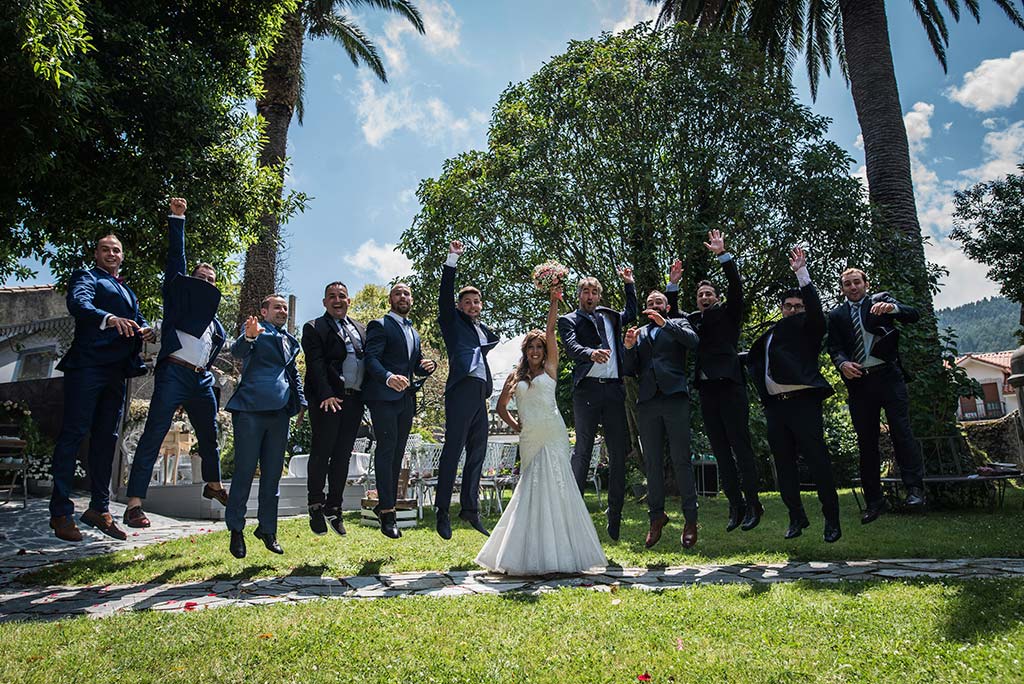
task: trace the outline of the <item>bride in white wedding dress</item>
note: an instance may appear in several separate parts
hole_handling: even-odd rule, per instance
[[[522,345],[523,355],[515,372],[507,379],[498,403],[498,413],[512,429],[520,432],[520,479],[500,520],[476,558],[478,564],[490,570],[511,575],[539,575],[551,573],[572,573],[606,565],[607,561],[588,511],[580,494],[571,467],[571,453],[567,430],[556,405],[555,395],[558,360],[558,350],[555,329],[560,288],[552,291],[546,331],[534,330],[527,334]],[[508,413],[507,405],[515,393],[519,422]]]

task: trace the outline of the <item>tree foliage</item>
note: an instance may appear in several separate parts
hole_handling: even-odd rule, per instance
[[[566,263],[574,277],[593,275],[603,280],[607,302],[621,305],[623,289],[615,267],[633,265],[640,293],[664,286],[669,263],[678,256],[684,261],[683,306],[687,305],[699,279],[720,280],[720,268],[702,244],[710,228],[724,229],[728,247],[742,265],[750,309],[748,337],[755,336],[761,323],[777,314],[776,294],[794,283],[786,258],[789,247],[801,241],[809,245],[814,276],[827,292],[848,260],[864,262],[874,239],[860,185],[848,175],[850,159],[842,149],[824,138],[827,122],[796,102],[790,84],[739,38],[694,34],[680,26],[659,32],[642,25],[623,33],[573,43],[525,82],[508,87],[493,110],[487,150],[467,152],[445,162],[441,176],[424,180],[417,191],[423,208],[402,238],[400,247],[414,262],[414,291],[435,293],[447,243],[457,237],[470,247],[459,265],[461,283],[471,283],[483,290],[488,324],[509,336],[540,325],[544,295],[534,291],[529,278],[534,265],[550,258]],[[436,307],[416,306],[413,314],[422,321],[434,318]]]
[[[255,162],[261,135],[257,120],[243,105],[259,91],[256,75],[285,10],[295,2],[227,3],[199,0],[77,3],[73,0],[38,0],[27,3],[6,3],[0,13],[0,67],[5,81],[0,107],[4,143],[0,159],[0,280],[31,275],[18,261],[29,257],[47,263],[62,282],[74,268],[89,263],[96,238],[111,231],[121,236],[126,252],[124,271],[150,315],[155,312],[166,247],[166,199],[173,194],[189,199],[188,251],[192,259],[213,262],[223,277],[230,275],[227,260],[249,240],[261,214],[269,210],[285,216],[301,203],[302,197],[280,198],[280,179],[272,169],[260,169]]]
[[[957,337],[957,348],[959,353],[978,352],[993,352],[1013,349],[1019,342],[1015,341],[1015,332],[1020,332],[1020,306],[1005,297],[987,297],[981,300],[937,311],[940,328],[953,328]]]

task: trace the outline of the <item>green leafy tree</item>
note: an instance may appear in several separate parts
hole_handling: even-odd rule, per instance
[[[424,32],[422,20],[414,4],[408,0],[298,0],[293,9],[285,15],[283,26],[262,72],[263,90],[256,102],[257,110],[266,123],[266,136],[260,151],[259,162],[261,166],[272,169],[283,183],[288,133],[293,114],[297,114],[301,125],[304,110],[303,99],[304,80],[303,49],[305,39],[330,39],[337,43],[356,67],[362,62],[382,81],[386,81],[386,71],[375,46],[347,12],[363,7],[370,7],[392,12],[405,19],[420,33]],[[279,279],[278,267],[280,258],[281,218],[279,213],[270,211],[261,215],[259,239],[247,250],[238,323],[257,308],[265,295],[276,290]]]
[[[1021,306],[1020,323],[1024,325],[1024,218],[1024,164],[1020,164],[1016,174],[1009,174],[1003,179],[980,183],[954,195],[954,229],[950,237],[962,243],[964,253],[973,260],[988,266],[987,277],[1000,284],[1000,292],[1013,302]],[[1024,344],[1024,332],[1018,331],[1018,338]]]
[[[230,277],[229,257],[245,247],[261,215],[269,211],[283,217],[301,203],[301,196],[282,200],[279,174],[256,164],[261,134],[256,118],[243,107],[256,93],[262,60],[292,2],[248,3],[191,2],[176,7],[154,0],[127,3],[98,0],[87,3],[41,0],[27,3],[4,3],[0,13],[0,67],[5,83],[0,100],[0,279],[32,275],[17,262],[30,257],[47,263],[62,283],[74,268],[90,263],[96,238],[111,231],[119,234],[126,249],[125,276],[142,299],[146,314],[156,314],[166,249],[167,198],[175,194],[189,199],[188,252],[193,259],[214,263],[222,281]]]

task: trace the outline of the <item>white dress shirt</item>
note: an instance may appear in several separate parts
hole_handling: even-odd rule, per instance
[[[602,363],[594,362],[586,377],[606,379],[618,379],[619,375],[616,360],[616,346],[617,342],[611,322],[607,315],[600,314],[596,311],[588,315],[595,318],[604,325],[606,338],[609,344],[610,350],[609,361]]]
[[[180,330],[176,331],[181,348],[170,355],[193,366],[205,368],[209,361],[213,346],[213,335],[215,328],[212,321],[201,336],[197,338]]]
[[[864,320],[861,316],[861,327],[863,331],[863,337],[865,352],[865,361],[862,365],[863,368],[868,368],[880,365],[885,365],[885,361],[871,355],[871,350],[873,346],[876,336],[867,330],[864,326]],[[848,299],[847,302],[851,318],[851,322],[854,317],[858,316],[859,312],[855,310],[860,306],[861,299],[856,302]],[[857,326],[853,322],[854,332],[856,335]],[[898,306],[893,312],[898,311]]]

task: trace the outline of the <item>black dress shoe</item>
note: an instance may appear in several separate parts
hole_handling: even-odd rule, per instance
[[[878,519],[887,509],[886,500],[882,499],[876,502],[868,504],[864,512],[861,517],[861,524],[868,524]]]
[[[618,541],[620,536],[621,512],[613,512],[610,510],[607,511],[607,532],[610,538],[614,541]]]
[[[459,517],[470,524],[470,526],[485,536],[489,536],[489,532],[483,525],[477,512],[460,512]]]
[[[380,528],[382,533],[389,538],[396,539],[401,537],[401,533],[397,526],[397,519],[396,512],[392,510],[387,512],[379,512],[378,516],[380,523]]]
[[[341,508],[329,508],[325,507],[323,510],[324,517],[330,530],[334,531],[338,536],[346,536],[346,530],[343,523]]]
[[[276,554],[284,554],[284,551],[278,542],[275,534],[264,533],[257,527],[254,531],[254,536],[261,540],[268,550]]]
[[[450,513],[446,510],[436,510],[436,530],[440,537],[445,540],[449,540],[452,538],[452,534],[450,518]]]
[[[806,518],[791,521],[788,529],[784,536],[785,539],[792,539],[801,536],[803,530],[810,526],[809,520]]]
[[[746,510],[746,514],[742,521],[741,528],[744,531],[749,531],[758,526],[764,513],[763,505],[757,500],[747,504]]]
[[[913,508],[923,507],[926,503],[924,490],[920,487],[910,487],[908,490],[908,495],[904,503],[909,507],[915,507]]]
[[[243,531],[236,531],[232,530],[230,533],[230,538],[229,551],[234,557],[240,559],[245,558],[246,554],[246,546]]]
[[[840,539],[842,535],[840,525],[838,521],[834,522],[825,521],[823,538],[826,543],[834,543]]]
[[[312,532],[319,536],[326,535],[328,530],[327,522],[325,516],[322,503],[318,503],[308,505],[309,519],[309,525]]]
[[[735,505],[730,504],[728,522],[726,528],[726,532],[730,532],[740,526],[744,518],[746,508],[743,504]]]

